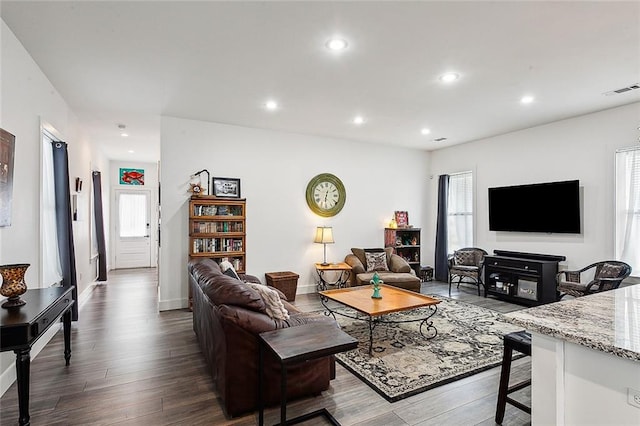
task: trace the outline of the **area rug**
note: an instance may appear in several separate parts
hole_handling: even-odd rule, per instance
[[[344,331],[360,341],[357,349],[335,355],[338,362],[391,402],[397,401],[444,384],[475,374],[501,364],[503,353],[503,335],[523,328],[504,322],[502,314],[488,309],[436,295],[437,299],[442,300],[432,320],[438,332],[435,338],[427,340],[419,332],[419,322],[396,324],[379,324],[374,328],[373,353],[369,355],[369,334],[367,322],[336,315],[338,321]],[[411,311],[386,315],[385,320],[398,320],[419,319],[427,316],[425,307]],[[354,310],[341,307],[337,310],[355,316]]]

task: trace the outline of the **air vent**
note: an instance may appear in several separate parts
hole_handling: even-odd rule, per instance
[[[605,96],[609,96],[617,94],[621,94],[627,92],[638,89],[640,89],[640,83],[637,83],[632,85],[618,89],[607,92],[604,93]]]
[[[447,140],[447,138],[445,137],[439,137],[441,138],[436,138],[432,140],[436,142],[441,142]]]

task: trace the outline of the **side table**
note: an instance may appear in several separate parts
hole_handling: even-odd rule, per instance
[[[343,262],[338,263],[332,263],[327,265],[323,265],[320,263],[315,263],[315,268],[319,278],[318,291],[328,290],[328,286],[334,286],[338,288],[342,288],[346,287],[350,277],[352,268],[347,264]],[[337,272],[337,277],[332,281],[327,280],[325,276],[327,272]]]
[[[72,292],[76,286],[54,287],[36,289],[30,289],[21,297],[27,304],[19,308],[2,309],[0,313],[0,351],[7,351],[12,350],[16,355],[16,366],[19,413],[18,425],[25,426],[30,424],[29,403],[30,369],[30,352],[33,344],[62,316],[64,335],[64,353],[65,365],[69,365],[71,354],[71,308],[75,302],[72,297]]]
[[[337,324],[307,324],[305,325],[292,327],[270,331],[259,334],[259,375],[258,392],[259,414],[259,426],[264,426],[263,374],[264,354],[265,348],[271,351],[279,361],[281,366],[281,392],[280,425],[288,425],[300,423],[312,418],[323,416],[335,426],[340,426],[339,422],[324,408],[297,417],[289,420],[286,419],[287,367],[296,364],[350,350],[357,348],[358,341],[338,328]]]

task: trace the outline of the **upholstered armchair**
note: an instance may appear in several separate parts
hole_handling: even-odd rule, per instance
[[[484,285],[482,279],[482,271],[484,258],[488,253],[480,248],[470,247],[457,250],[448,257],[448,269],[449,297],[451,294],[451,284],[457,277],[457,289],[461,282],[469,282],[475,284],[478,289],[478,295],[480,295],[480,286]],[[465,281],[462,279],[468,279]]]
[[[557,289],[559,296],[559,300],[566,295],[570,295],[576,297],[581,297],[586,295],[618,288],[623,280],[629,276],[631,272],[631,266],[623,262],[619,261],[608,260],[594,263],[576,271],[562,271],[556,275]],[[593,272],[593,278],[588,278]]]

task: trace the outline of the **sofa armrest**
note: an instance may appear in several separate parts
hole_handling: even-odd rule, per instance
[[[352,254],[348,254],[345,258],[345,263],[347,263],[352,269],[352,274],[355,275],[365,272],[365,268],[361,261],[354,255]]]
[[[395,254],[391,254],[389,262],[389,270],[395,273],[409,273],[413,272],[413,270],[407,261],[400,256]]]

